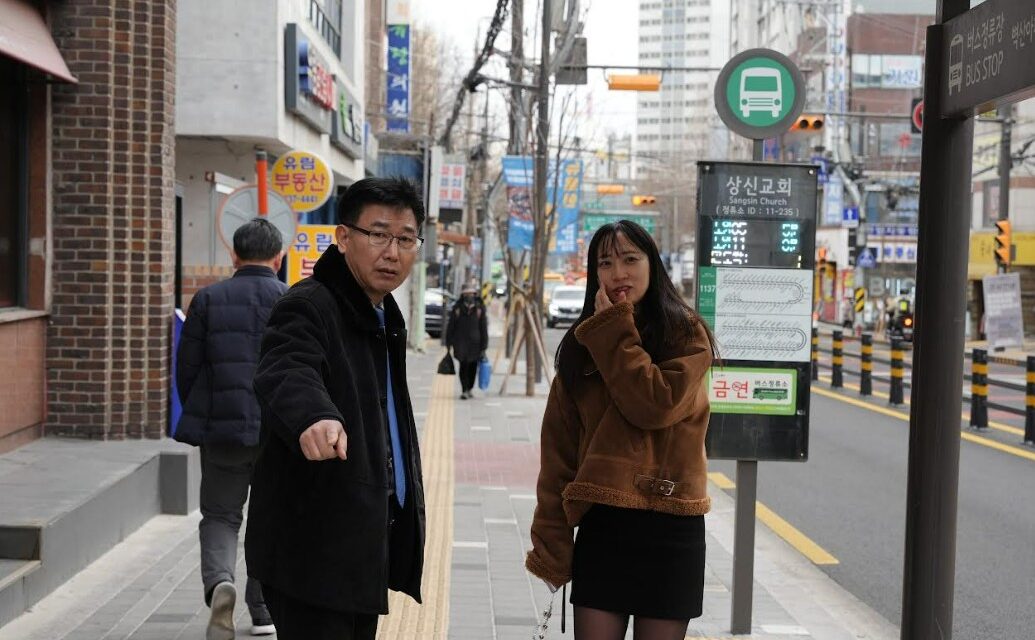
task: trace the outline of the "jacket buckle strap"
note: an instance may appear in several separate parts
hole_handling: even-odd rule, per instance
[[[677,483],[673,481],[641,475],[637,475],[635,479],[635,484],[646,491],[665,496],[671,496],[676,489]]]

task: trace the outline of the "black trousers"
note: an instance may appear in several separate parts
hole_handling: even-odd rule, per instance
[[[373,614],[351,614],[320,608],[290,597],[268,585],[263,584],[262,591],[269,611],[275,624],[278,640],[375,640],[379,616]]]
[[[475,384],[477,376],[479,364],[479,360],[468,362],[460,362],[458,374],[461,382],[462,391],[466,392],[471,390]]]

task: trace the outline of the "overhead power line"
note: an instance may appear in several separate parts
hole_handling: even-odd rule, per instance
[[[502,29],[507,10],[508,0],[498,0],[496,9],[487,33],[484,45],[474,61],[470,70],[458,89],[451,114],[447,122],[443,133],[439,141],[440,145],[449,148],[452,129],[460,114],[466,94],[469,92],[469,87],[474,86],[481,68],[488,60],[492,54],[495,40]]]

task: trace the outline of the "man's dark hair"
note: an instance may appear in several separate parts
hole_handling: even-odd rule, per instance
[[[242,261],[267,261],[276,257],[281,251],[283,247],[283,237],[279,230],[265,218],[254,218],[236,230],[233,236],[233,249],[238,259]]]
[[[385,205],[391,207],[411,209],[416,219],[418,230],[422,227],[425,217],[425,211],[421,196],[416,186],[410,181],[400,177],[373,177],[360,180],[352,184],[337,201],[337,216],[339,224],[355,224],[366,205]]]

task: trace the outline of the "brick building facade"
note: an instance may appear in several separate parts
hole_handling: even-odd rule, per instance
[[[78,84],[48,84],[43,72],[27,70],[27,169],[25,218],[23,297],[0,309],[0,361],[10,373],[0,394],[0,451],[42,434],[95,438],[160,437],[166,426],[174,268],[174,170],[175,0],[131,1],[80,0],[32,5],[45,16],[58,49]]]

